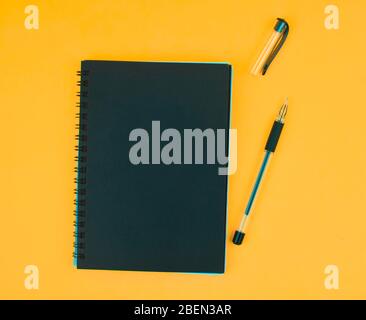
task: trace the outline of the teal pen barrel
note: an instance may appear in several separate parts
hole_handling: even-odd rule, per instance
[[[264,158],[258,174],[256,180],[251,194],[246,208],[245,211],[245,215],[247,215],[248,216],[251,210],[261,182],[263,178],[264,173],[270,158],[271,153],[270,151],[266,151],[265,156]]]
[[[239,230],[236,231],[232,240],[234,244],[239,245],[241,244],[244,238],[245,234],[245,233],[241,231],[244,229],[245,224],[246,220],[250,213],[255,199],[261,182],[263,178],[264,174],[266,168],[270,158],[271,152],[267,151],[266,150],[265,155],[258,174],[254,185],[249,199],[246,207],[245,212],[240,225]]]

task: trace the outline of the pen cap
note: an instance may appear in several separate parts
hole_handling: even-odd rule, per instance
[[[269,66],[277,54],[286,39],[288,33],[289,27],[287,22],[284,19],[278,18],[271,35],[268,40],[251,70],[251,74],[256,75],[260,74],[264,75],[266,72]]]

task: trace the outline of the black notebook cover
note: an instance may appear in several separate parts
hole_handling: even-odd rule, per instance
[[[78,269],[96,269],[212,273],[223,273],[225,269],[225,257],[227,201],[227,175],[218,175],[218,168],[223,167],[217,161],[213,164],[184,164],[183,143],[184,129],[225,129],[225,150],[227,156],[229,135],[231,80],[231,66],[227,64],[211,63],[118,62],[114,61],[82,61],[80,74],[80,116],[78,136],[76,218],[74,262]],[[152,164],[152,121],[160,121],[160,132],[173,127],[182,134],[182,164]],[[131,131],[140,127],[149,133],[149,164],[132,164],[129,157],[130,148],[137,142],[129,140]],[[161,148],[168,143],[161,141]]]

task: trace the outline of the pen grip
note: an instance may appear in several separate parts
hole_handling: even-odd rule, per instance
[[[274,121],[272,128],[266,143],[265,150],[270,152],[274,152],[275,150],[281,134],[284,123],[283,123],[279,121]]]

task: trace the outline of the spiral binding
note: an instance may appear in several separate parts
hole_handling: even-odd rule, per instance
[[[87,102],[88,94],[88,79],[89,71],[87,70],[77,71],[77,76],[81,78],[76,84],[81,88],[77,94],[79,101],[76,106],[79,110],[76,114],[76,118],[78,121],[76,128],[78,132],[75,136],[77,143],[75,147],[77,154],[74,159],[77,163],[74,170],[76,174],[74,181],[76,187],[74,190],[75,198],[74,203],[75,207],[74,214],[75,218],[74,223],[74,248],[73,257],[76,266],[79,259],[85,259],[85,242],[86,196],[87,191],[86,188],[86,176],[87,168],[86,164],[87,160],[87,118],[88,100]]]

